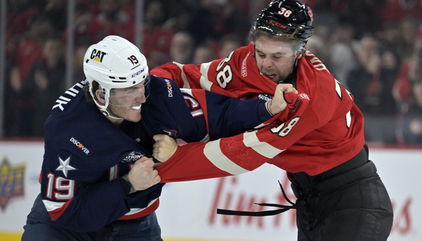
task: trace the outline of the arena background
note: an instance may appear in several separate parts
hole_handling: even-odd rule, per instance
[[[246,43],[249,28],[258,13],[269,1],[263,0],[120,0],[0,0],[0,235],[0,241],[19,240],[27,214],[39,189],[38,179],[43,153],[43,123],[55,99],[68,87],[83,78],[81,60],[87,46],[110,34],[120,35],[136,43],[147,57],[150,68],[171,61],[186,63],[200,63],[227,56],[230,51]],[[395,219],[390,240],[422,241],[422,190],[418,186],[422,181],[422,85],[422,0],[304,0],[313,7],[316,29],[307,45],[329,68],[338,80],[349,88],[366,117],[365,129],[367,141],[371,148],[370,157],[375,162],[391,196],[394,205]],[[216,207],[255,209],[254,201],[284,202],[278,187],[277,180],[281,181],[292,198],[285,174],[275,167],[265,165],[256,171],[235,177],[169,184],[164,189],[158,213],[165,241],[198,240],[224,240],[249,241],[295,240],[294,212],[290,211],[276,217],[254,218],[223,217],[215,214]]]

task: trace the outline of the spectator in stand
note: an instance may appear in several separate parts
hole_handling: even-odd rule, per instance
[[[10,73],[6,73],[6,80],[4,96],[5,105],[4,118],[4,123],[6,124],[6,128],[4,128],[5,136],[8,137],[15,137],[26,136],[30,131],[29,127],[28,122],[31,118],[30,112],[33,107],[29,89],[23,82],[21,79],[21,73],[17,67],[13,67],[10,71]]]
[[[9,137],[14,137],[25,136],[29,131],[27,121],[30,117],[29,112],[32,107],[32,101],[29,96],[29,88],[25,82],[30,66],[38,59],[41,54],[41,48],[39,43],[41,42],[40,32],[47,34],[45,26],[49,24],[43,24],[44,20],[39,11],[42,7],[38,1],[18,0],[20,1],[8,1],[7,23],[5,36],[6,38],[5,46],[0,46],[5,48],[6,60],[5,73],[4,96],[0,97],[4,99],[4,106],[0,107],[4,109],[4,136]]]
[[[194,47],[194,40],[190,34],[186,32],[177,32],[173,37],[170,48],[170,59],[173,61],[180,63],[190,63],[192,62],[192,58]]]
[[[400,104],[400,109],[405,112],[406,107],[412,100],[412,90],[410,73],[414,70],[416,65],[414,61],[418,59],[417,54],[422,48],[422,24],[419,28],[411,51],[414,54],[405,55],[400,67],[399,72],[395,85],[393,89],[393,93],[396,99]]]
[[[47,0],[46,4],[44,8],[45,14],[52,24],[53,28],[56,33],[61,33],[66,29],[67,25],[67,18],[64,16],[67,16],[67,1],[57,0]]]
[[[191,33],[194,37],[198,44],[209,39],[216,41],[226,34],[235,33],[240,36],[246,36],[249,29],[249,24],[248,13],[242,12],[244,1],[237,1],[233,0],[227,1],[202,0],[199,8],[196,12],[193,18],[192,24],[190,28]]]
[[[401,130],[402,132],[402,144],[418,145],[422,145],[422,80],[419,76],[419,78],[414,80],[412,87],[413,96],[414,100],[410,104],[407,110],[403,117]],[[422,72],[418,75],[421,76]]]
[[[21,37],[20,42],[16,50],[15,55],[16,53],[15,64],[19,69],[22,81],[25,81],[29,73],[31,67],[35,62],[41,58],[42,54],[42,44],[45,40],[47,38],[52,35],[53,31],[52,25],[48,18],[42,15],[38,15],[33,18],[28,31]]]
[[[387,95],[391,93],[391,89],[386,89],[381,75],[382,71],[381,54],[378,41],[372,35],[365,35],[359,42],[357,46],[356,53],[358,59],[358,63],[355,68],[350,71],[347,78],[347,84],[351,93],[353,94],[355,102],[362,110],[366,116],[365,121],[365,136],[368,142],[377,143],[395,143],[395,134],[394,129],[389,127],[395,124],[393,119],[385,117],[382,111],[382,104],[383,91],[388,91]]]
[[[397,85],[396,96],[400,104],[402,113],[399,121],[400,129],[399,136],[398,136],[400,143],[407,144],[422,144],[422,25],[418,32],[418,36],[415,42],[414,47],[413,54],[407,63],[401,69],[405,68],[408,70],[407,75],[403,75],[398,79],[399,83]]]
[[[128,22],[133,22],[135,18],[135,1],[131,0],[119,0],[119,11],[130,21]]]
[[[347,78],[350,71],[356,67],[357,62],[353,48],[353,42],[354,30],[353,26],[346,22],[345,22],[336,28],[335,33],[336,39],[331,48],[329,59],[330,66],[332,67],[334,76],[340,81],[347,86]],[[327,48],[326,46],[323,47]]]
[[[385,5],[382,9],[382,21],[386,22],[389,21],[399,22],[399,21],[403,20],[403,18],[410,16],[421,18],[422,8],[422,0],[388,0]]]
[[[192,6],[191,6],[183,1],[177,1],[178,6],[172,9],[171,10],[175,11],[174,16],[173,16],[166,20],[164,24],[163,23],[164,28],[168,29],[172,29],[175,32],[189,32],[192,24],[193,19],[192,12],[194,12],[197,10]]]
[[[242,46],[243,43],[237,35],[229,34],[222,37],[219,44],[220,45],[219,54],[218,58],[225,58],[234,50]]]
[[[347,80],[347,84],[351,93],[355,96],[354,101],[364,113],[371,113],[376,112],[379,104],[380,81],[379,77],[380,65],[380,57],[377,40],[372,36],[366,34],[360,41],[357,47],[356,53],[358,60],[357,66],[348,73]]]
[[[84,63],[83,62],[84,55],[89,45],[85,43],[81,43],[75,47],[73,59],[73,78],[75,81],[72,83],[76,83],[76,80],[85,79],[85,76],[83,72],[83,65],[80,63]]]
[[[399,65],[399,58],[390,50],[380,48],[378,40],[370,35],[362,37],[356,52],[359,62],[357,66],[349,72],[348,76],[347,83],[351,92],[354,96],[356,102],[366,115],[365,132],[368,141],[381,143],[396,144],[396,134],[394,128],[390,127],[395,125],[395,115],[397,112],[397,106],[392,93],[393,86],[398,73]]]
[[[115,34],[126,38],[133,41],[134,33],[134,22],[132,18],[130,18],[134,16],[129,12],[121,10],[122,3],[121,1],[107,0],[99,0],[98,4],[90,4],[84,5],[90,8],[88,13],[87,13],[83,3],[79,4],[77,7],[80,12],[83,21],[81,22],[87,24],[87,29],[83,29],[82,33],[86,31],[86,32],[95,36],[95,41],[99,40],[108,35]],[[77,22],[77,25],[85,26],[82,24]],[[91,18],[90,14],[96,15]],[[86,22],[87,18],[90,21]]]
[[[63,56],[63,51],[64,47],[58,38],[50,38],[45,43],[43,49],[43,59],[38,61],[33,65],[28,78],[28,84],[31,90],[31,95],[34,102],[33,103],[34,107],[31,112],[31,130],[28,134],[32,136],[43,136],[43,125],[55,101],[66,88],[65,83],[63,80],[63,74],[65,71],[65,62]]]
[[[216,57],[213,49],[211,46],[211,44],[202,44],[197,47],[194,52],[193,63],[195,64],[199,64],[211,61]]]
[[[238,0],[227,0],[220,3],[220,17],[218,18],[220,26],[220,29],[218,29],[219,37],[221,38],[225,35],[230,34],[234,34],[238,36],[247,36],[248,32],[249,32],[250,28],[249,12],[248,1]]]
[[[402,56],[408,56],[412,55],[413,51],[413,46],[414,42],[417,37],[416,35],[418,31],[418,29],[417,20],[413,18],[406,18],[401,22],[399,27],[401,31],[400,32],[401,39],[399,48],[398,52],[402,54]]]
[[[401,31],[399,26],[397,22],[386,22],[383,27],[379,33],[379,37],[382,45],[385,49],[388,49],[395,52],[395,54],[399,55],[398,51],[400,47],[401,41]],[[400,61],[402,60],[400,57]]]
[[[19,33],[17,31],[15,36],[10,35],[11,41],[7,51],[8,53],[6,64],[9,71],[6,76],[7,83],[5,85],[5,122],[7,126],[5,129],[5,136],[26,136],[31,134],[31,128],[27,120],[32,118],[30,112],[34,107],[34,102],[32,98],[30,87],[27,81],[31,66],[42,57],[42,43],[44,39],[52,34],[52,29],[51,24],[48,19],[43,15],[34,15],[26,19],[30,22],[28,31]]]
[[[162,64],[170,60],[170,49],[171,43],[174,33],[171,29],[166,29],[162,27],[164,22],[167,17],[166,14],[165,9],[162,2],[158,0],[148,1],[145,10],[145,21],[143,27],[143,37],[142,50],[148,60],[149,66],[152,67]]]
[[[6,57],[8,62],[10,63],[15,61],[17,48],[23,36],[27,35],[28,30],[30,26],[31,20],[39,13],[38,6],[33,6],[35,1],[8,1],[8,7],[6,33]]]
[[[412,62],[410,66],[409,73],[410,80],[415,83],[421,81],[422,79],[422,24],[419,26],[417,38],[415,39],[413,51]]]
[[[333,38],[331,32],[330,27],[328,27],[328,25],[321,24],[316,28],[315,29],[314,34],[310,37],[308,42],[307,45],[307,49],[317,56],[327,65],[331,65],[329,63],[329,55],[331,50],[332,49],[327,46],[330,46]]]
[[[396,115],[398,110],[397,103],[393,95],[393,91],[392,90],[398,75],[400,65],[399,56],[395,54],[394,50],[388,49],[382,49],[380,52],[380,58],[381,62],[380,67],[380,90],[379,97],[380,101],[379,108],[380,113],[386,115],[390,116],[391,118]]]
[[[359,38],[369,33],[373,33],[380,28],[381,24],[381,12],[385,4],[389,0],[363,0],[359,1],[349,0],[346,1],[342,0],[327,0],[321,1],[322,0],[315,2],[316,10],[322,11],[332,16],[335,12],[337,17],[347,21],[358,30],[357,34]]]
[[[89,43],[99,41],[101,33],[99,32],[100,28],[99,24],[95,20],[95,16],[89,5],[85,3],[78,3],[75,9],[75,25],[74,29],[75,43],[76,45],[80,45],[82,43]],[[67,37],[67,31],[65,34],[65,40]]]

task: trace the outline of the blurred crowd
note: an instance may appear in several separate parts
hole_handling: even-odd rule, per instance
[[[307,48],[314,53],[327,65],[338,81],[346,85],[366,117],[366,132],[368,143],[422,145],[422,0],[303,0],[313,8],[315,23],[314,35],[308,42]],[[67,0],[8,0],[7,6],[5,100],[4,113],[4,137],[38,137],[43,135],[43,123],[56,98],[66,89],[65,73],[67,30]],[[232,50],[247,43],[249,29],[260,10],[268,4],[267,0],[145,0],[143,7],[141,41],[141,49],[147,58],[150,68],[172,61],[183,63],[203,63],[213,59],[226,57]],[[114,34],[135,41],[135,0],[76,0],[73,63],[73,82],[83,80],[82,59],[87,47],[107,35]]]

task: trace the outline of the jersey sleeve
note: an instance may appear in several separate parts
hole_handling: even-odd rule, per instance
[[[179,138],[189,142],[205,140],[209,138],[213,139],[238,134],[254,127],[271,118],[271,114],[266,109],[266,101],[258,99],[254,100],[240,100],[232,98],[200,89],[179,89],[175,82],[171,80],[162,78],[151,77],[151,95],[148,102],[143,106],[142,115],[142,121],[148,130],[155,134],[160,134],[165,133],[175,138]]]
[[[163,182],[169,182],[193,180],[233,175],[237,175],[254,169],[266,162],[280,161],[282,157],[281,153],[296,141],[305,135],[313,126],[309,124],[314,121],[312,114],[308,108],[309,98],[306,94],[299,94],[293,101],[288,104],[288,111],[283,111],[269,120],[259,129],[230,137],[223,138],[205,143],[196,142],[187,144],[179,147],[175,154],[166,162],[159,166],[157,169]],[[303,118],[305,114],[309,117]]]
[[[272,116],[267,110],[265,100],[258,99],[252,100],[241,100],[225,96],[200,89],[196,89],[192,90],[188,89],[181,89],[186,95],[194,97],[198,104],[201,108],[201,112],[204,114],[209,136],[211,140],[234,135],[239,134],[247,130],[253,129],[256,126],[270,119]]]

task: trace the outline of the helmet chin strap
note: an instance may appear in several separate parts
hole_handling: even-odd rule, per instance
[[[108,118],[116,120],[123,120],[123,118],[117,116],[109,112],[108,108],[109,104],[109,94],[106,90],[105,92],[104,101],[105,99],[105,104],[103,105],[99,103],[98,102],[96,99],[91,87],[89,89],[90,96],[91,94],[92,99],[101,113]]]
[[[101,111],[106,117],[112,119],[117,120],[121,121],[119,120],[124,120],[124,119],[115,115],[111,113],[107,110],[103,111]]]
[[[108,104],[107,107],[104,105],[100,105],[95,99],[94,101],[95,103],[99,109],[102,114],[108,118],[110,118],[116,120],[123,120],[123,118],[117,116],[113,113],[111,113],[108,109]]]

